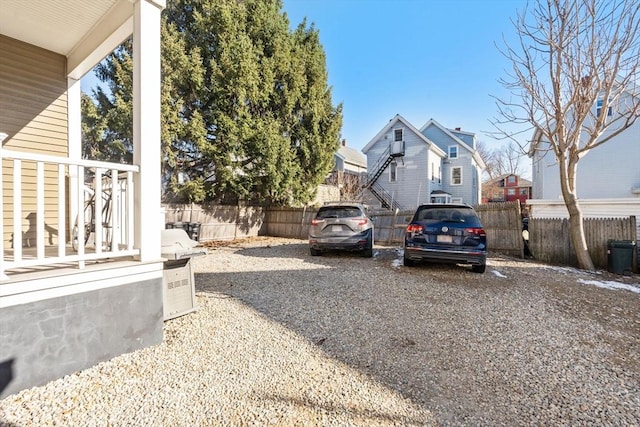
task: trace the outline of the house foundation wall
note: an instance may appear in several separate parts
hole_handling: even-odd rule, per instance
[[[24,389],[45,384],[50,381],[89,367],[119,355],[163,342],[163,291],[162,278],[155,278],[120,285],[2,308],[0,314],[0,399]]]

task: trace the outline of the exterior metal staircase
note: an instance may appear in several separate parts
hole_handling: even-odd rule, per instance
[[[380,202],[383,207],[393,210],[402,210],[403,208],[397,201],[393,199],[392,195],[379,184],[376,183],[378,179],[384,171],[395,158],[398,157],[404,156],[404,142],[396,141],[401,144],[401,146],[390,144],[387,148],[381,155],[374,166],[371,172],[367,174],[367,180],[363,190],[369,190]]]
[[[379,200],[382,206],[388,209],[393,210],[404,210],[404,207],[397,202],[388,191],[386,191],[383,187],[376,183],[374,183],[365,188],[368,190]]]

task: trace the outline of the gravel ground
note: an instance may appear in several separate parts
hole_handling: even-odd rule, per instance
[[[501,257],[491,257],[485,274],[479,275],[459,266],[422,265],[415,268],[402,267],[398,248],[376,247],[373,260],[340,253],[311,258],[304,240],[259,238],[210,246],[208,256],[194,258],[199,311],[165,323],[163,344],[127,354],[40,387],[26,390],[0,401],[0,426],[46,425],[181,426],[202,425],[491,425],[553,425],[640,426],[640,278],[587,273]],[[629,288],[616,291],[594,286],[611,280]]]

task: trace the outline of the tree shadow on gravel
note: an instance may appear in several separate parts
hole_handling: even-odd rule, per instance
[[[491,273],[491,265],[485,274],[477,274],[462,266],[429,264],[409,268],[399,265],[397,248],[376,247],[374,258],[362,258],[355,254],[337,252],[318,257],[310,257],[307,244],[287,244],[275,252],[272,246],[240,248],[237,252],[257,264],[261,258],[274,270],[196,273],[196,291],[229,295],[300,335],[332,357],[368,375],[433,413],[445,425],[510,425],[557,421],[574,413],[579,401],[591,401],[580,395],[594,384],[583,384],[572,372],[573,364],[581,364],[589,373],[613,370],[610,360],[600,360],[602,349],[586,331],[582,337],[581,325],[592,320],[581,315],[563,317],[548,284],[540,284],[540,271],[527,265],[508,268],[506,276]],[[302,259],[305,269],[277,269],[276,258]],[[627,374],[628,388],[640,380],[637,370]],[[582,409],[586,417],[599,413],[600,408],[595,404]],[[616,393],[629,390],[613,388],[597,396],[604,400]],[[637,330],[635,335],[624,339],[627,344],[640,336]],[[574,327],[571,318],[580,322]],[[638,299],[630,305],[638,307]],[[548,396],[562,396],[554,400]]]

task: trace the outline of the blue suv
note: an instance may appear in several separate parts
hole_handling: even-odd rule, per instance
[[[473,208],[467,205],[449,204],[428,204],[419,206],[406,230],[404,242],[404,266],[413,266],[419,261],[470,264],[474,272],[484,273],[486,268],[487,248],[486,234],[477,214]]]

